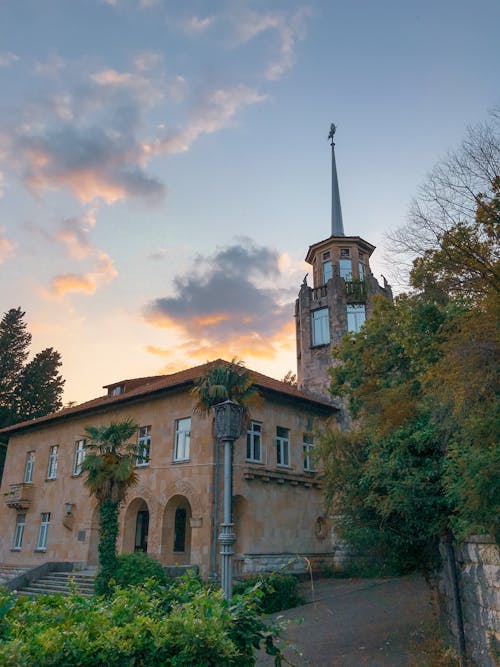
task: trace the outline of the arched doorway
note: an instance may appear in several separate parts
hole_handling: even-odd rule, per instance
[[[123,552],[147,552],[148,548],[149,518],[149,511],[146,502],[141,498],[137,498],[128,505],[125,514],[124,521],[123,544]]]
[[[162,560],[164,564],[171,565],[175,564],[184,565],[190,565],[191,547],[191,517],[192,515],[190,503],[184,496],[176,495],[171,498],[167,504],[164,513],[162,535]]]

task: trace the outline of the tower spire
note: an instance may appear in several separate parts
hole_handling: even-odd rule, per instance
[[[335,149],[334,137],[336,130],[336,126],[332,123],[328,137],[331,141],[332,157],[332,195],[331,218],[331,232],[332,236],[345,236],[344,232],[340,198],[338,181],[335,157]]]

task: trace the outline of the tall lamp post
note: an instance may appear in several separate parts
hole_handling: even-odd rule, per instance
[[[232,597],[232,566],[233,546],[236,540],[236,536],[233,531],[232,514],[232,446],[235,440],[240,437],[242,431],[243,417],[243,407],[230,400],[214,405],[215,421],[215,437],[224,443],[223,505],[223,521],[221,525],[221,531],[218,538],[221,546],[221,583],[225,599],[230,601]]]

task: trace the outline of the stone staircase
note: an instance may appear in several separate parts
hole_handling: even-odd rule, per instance
[[[93,589],[95,573],[89,572],[50,572],[26,586],[17,590],[17,595],[22,595],[33,596],[45,594],[59,594],[66,595],[71,594],[70,581],[74,582],[76,588],[76,592],[85,597],[90,597],[93,593]]]

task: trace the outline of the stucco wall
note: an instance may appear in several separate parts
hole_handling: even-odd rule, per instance
[[[138,508],[149,511],[148,552],[166,565],[183,564],[198,564],[203,577],[213,573],[213,557],[220,550],[213,541],[219,527],[214,525],[214,502],[218,507],[217,525],[222,519],[221,497],[222,473],[219,478],[219,493],[214,494],[215,465],[212,418],[193,413],[194,402],[188,391],[184,390],[118,407],[101,409],[94,414],[70,418],[13,435],[10,441],[1,493],[7,494],[11,484],[22,483],[27,452],[35,451],[31,506],[24,511],[6,507],[4,495],[0,528],[0,563],[24,566],[35,566],[47,561],[69,561],[92,565],[96,563],[98,517],[95,502],[84,486],[82,476],[72,475],[75,442],[81,438],[86,424],[99,425],[130,418],[142,426],[151,425],[151,457],[148,467],[137,468],[139,482],[129,493],[120,513],[119,551],[131,550]],[[241,560],[247,554],[309,554],[331,552],[332,545],[326,530],[318,531],[315,521],[323,515],[321,495],[316,474],[303,471],[302,443],[303,434],[317,428],[325,418],[304,402],[266,397],[261,406],[252,409],[252,418],[262,423],[263,447],[262,463],[246,462],[246,434],[235,443],[234,472],[235,517],[237,538],[235,550]],[[186,553],[173,553],[173,513],[178,500],[189,503],[189,532]],[[173,462],[175,420],[191,416],[192,420],[189,462]],[[277,425],[290,430],[290,466],[277,467],[275,439]],[[11,544],[18,512],[27,514],[22,550],[14,551]],[[41,512],[51,512],[46,551],[36,551]],[[50,448],[59,445],[56,479],[46,480]],[[71,517],[65,515],[65,502],[73,503]]]
[[[466,653],[475,666],[483,667],[494,667],[500,662],[500,560],[498,547],[491,538],[483,536],[473,536],[461,546],[455,547],[455,557],[457,564],[461,604],[464,624]],[[452,593],[451,573],[445,550],[443,548],[444,566],[440,581],[440,590],[445,620],[454,645],[458,648],[458,637],[457,616]]]

